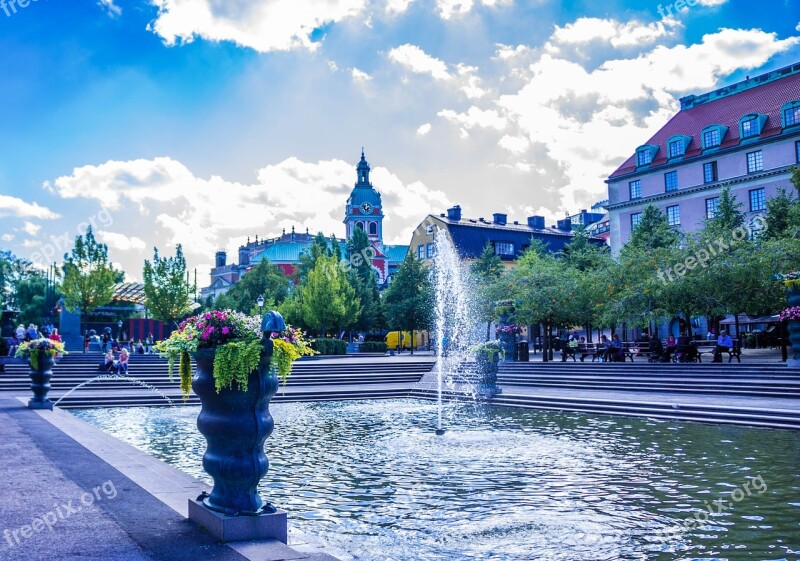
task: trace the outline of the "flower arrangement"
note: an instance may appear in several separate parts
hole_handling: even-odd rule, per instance
[[[41,338],[21,343],[15,353],[15,357],[29,360],[31,366],[34,370],[38,370],[39,366],[39,357],[42,356],[54,357],[58,355],[63,355],[68,354],[64,347],[64,343],[59,341],[55,341],[45,338]]]
[[[782,283],[788,288],[800,288],[800,271],[793,272],[782,274],[777,274],[772,277],[772,279],[778,282]]]
[[[499,342],[500,341],[488,341],[472,346],[470,350],[479,360],[484,358],[490,362],[494,362],[497,358],[497,357],[504,358],[504,352],[502,347]]]
[[[795,306],[784,309],[780,314],[779,319],[781,321],[800,321],[800,306]]]
[[[171,334],[169,338],[156,344],[156,350],[169,360],[169,372],[171,377],[176,359],[178,360],[181,387],[185,397],[190,394],[192,376],[190,353],[205,349],[215,349],[213,372],[217,392],[224,388],[246,389],[250,373],[258,367],[263,349],[261,341],[260,318],[229,310],[216,310],[191,317],[180,323],[178,329]],[[284,383],[290,374],[292,362],[301,356],[314,354],[300,330],[288,327],[286,332],[270,334],[274,344],[271,366],[275,367]]]
[[[518,335],[522,333],[523,329],[521,326],[514,324],[511,325],[499,326],[495,329],[495,335]]]

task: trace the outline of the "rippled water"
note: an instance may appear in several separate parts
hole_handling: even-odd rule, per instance
[[[261,491],[269,501],[289,511],[290,524],[315,537],[321,546],[347,552],[353,559],[381,561],[458,560],[472,559],[506,561],[543,560],[797,560],[800,547],[800,433],[795,432],[538,411],[459,404],[447,406],[449,432],[443,437],[435,437],[436,404],[407,400],[280,404],[271,406],[277,425],[265,448],[272,464]],[[195,476],[206,479],[201,463],[205,442],[194,426],[199,407],[79,410],[73,413],[123,440]],[[684,523],[708,510],[694,528]]]

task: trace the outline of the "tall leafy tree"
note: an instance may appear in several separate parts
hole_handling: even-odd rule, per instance
[[[358,318],[361,308],[356,292],[339,262],[332,256],[322,256],[318,258],[314,267],[308,274],[306,280],[299,288],[295,297],[297,301],[289,306],[296,306],[292,313],[299,313],[305,325],[317,331],[323,336],[329,328],[346,328],[352,326]]]
[[[349,279],[356,292],[358,298],[361,304],[361,312],[353,327],[358,330],[365,331],[381,328],[385,323],[376,275],[372,267],[370,256],[373,250],[367,234],[357,227],[347,245],[347,254],[349,265]]]
[[[264,259],[249,271],[226,293],[218,297],[214,304],[217,309],[229,308],[245,313],[252,311],[257,302],[258,297],[262,296],[266,302],[265,307],[280,304],[287,297],[291,282],[279,267]]]
[[[34,323],[38,325],[43,325],[46,312],[45,308],[49,304],[46,301],[46,278],[40,273],[36,272],[26,276],[17,283],[16,290],[16,299],[18,303],[20,312],[19,321],[22,323]]]
[[[301,284],[304,282],[311,270],[313,270],[319,258],[324,257],[329,257],[333,255],[328,239],[320,231],[314,238],[308,250],[300,255],[299,262],[295,272],[296,278]]]
[[[496,320],[494,308],[494,302],[500,299],[497,289],[497,284],[505,269],[502,262],[491,243],[487,241],[478,259],[473,262],[470,267],[470,274],[476,286],[477,312],[482,320],[486,323],[486,341],[490,340],[491,336],[490,330],[492,321]]]
[[[108,250],[106,245],[96,241],[91,226],[84,236],[77,236],[71,254],[64,255],[62,290],[66,309],[74,313],[88,314],[111,301],[114,293],[114,287],[119,274],[108,261]]]
[[[388,324],[390,328],[405,331],[411,331],[430,328],[431,322],[431,315],[433,296],[433,290],[428,269],[409,252],[385,293],[384,300]]]
[[[629,240],[623,250],[640,249],[648,250],[673,247],[678,244],[680,238],[678,232],[673,229],[669,226],[665,214],[653,205],[647,205],[643,210],[639,224],[635,227]]]
[[[152,262],[145,260],[143,273],[144,281],[145,304],[153,318],[174,324],[176,320],[185,316],[192,311],[192,297],[196,287],[188,282],[187,267],[181,244],[177,244],[175,257],[160,257],[158,249],[154,247],[154,257]]]
[[[30,277],[41,275],[38,271],[34,269],[30,261],[18,257],[9,251],[0,251],[0,311],[4,309],[14,309],[21,304],[18,297],[18,287],[20,282]]]

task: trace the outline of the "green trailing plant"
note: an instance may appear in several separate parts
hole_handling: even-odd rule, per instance
[[[192,377],[191,354],[205,349],[214,351],[213,375],[217,393],[225,388],[243,391],[247,391],[249,375],[258,369],[264,350],[261,330],[261,318],[229,310],[215,310],[185,319],[166,341],[159,342],[156,346],[157,351],[168,360],[170,377],[172,377],[175,361],[179,361],[180,384],[185,398],[190,394]],[[270,364],[270,370],[274,369],[284,384],[291,373],[292,362],[301,356],[315,354],[299,329],[287,326],[286,332],[271,332],[270,337],[273,343],[273,352]]]
[[[498,358],[504,358],[504,352],[502,347],[498,341],[488,341],[479,344],[472,347],[472,352],[477,360],[485,360],[489,362],[494,362],[498,360]]]

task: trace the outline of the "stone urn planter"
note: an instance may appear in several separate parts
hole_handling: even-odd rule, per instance
[[[267,312],[259,323],[259,318],[228,310],[215,310],[188,318],[164,341],[158,343],[155,348],[170,360],[170,370],[178,357],[181,385],[186,398],[192,389],[202,402],[196,425],[208,444],[203,459],[203,467],[213,480],[212,489],[189,501],[189,517],[224,542],[263,539],[287,540],[287,514],[261,499],[258,486],[270,467],[263,445],[275,426],[268,407],[279,386],[279,377],[284,380],[291,372],[292,362],[303,355],[314,354],[301,331],[286,325],[278,312]],[[193,375],[190,357],[194,357],[196,367]]]
[[[31,380],[31,389],[33,393],[33,397],[29,400],[28,405],[29,409],[42,409],[53,410],[53,402],[47,397],[51,387],[50,382],[52,375],[52,369],[55,363],[55,357],[46,351],[38,351],[30,350],[29,366],[30,364],[29,376]]]
[[[788,338],[790,346],[788,361],[787,366],[791,368],[800,368],[800,319],[790,319],[787,323]],[[787,288],[788,310],[795,308],[800,308],[800,286],[792,286]]]
[[[265,441],[273,431],[274,422],[269,410],[269,404],[279,385],[277,376],[269,365],[271,353],[267,354],[257,369],[250,374],[247,390],[224,388],[217,393],[213,373],[215,350],[201,350],[195,353],[197,368],[192,381],[192,388],[201,401],[202,407],[197,419],[197,428],[207,441],[207,448],[203,458],[203,468],[215,481],[210,494],[202,499],[203,504],[210,509],[230,516],[275,513],[276,509],[263,501],[257,490],[258,484],[268,471],[269,463],[264,450]]]
[[[500,391],[497,385],[497,380],[499,360],[499,355],[497,354],[490,357],[483,355],[477,357],[476,362],[476,367],[478,378],[476,392],[478,399],[486,400],[491,399],[497,395]]]

